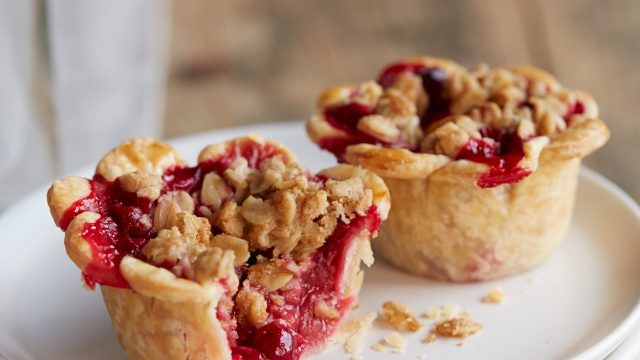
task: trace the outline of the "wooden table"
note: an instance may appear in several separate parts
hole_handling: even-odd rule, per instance
[[[370,79],[388,61],[412,55],[424,54],[449,57],[463,64],[472,65],[484,62],[497,65],[516,64],[533,64],[551,71],[568,87],[587,90],[595,96],[601,106],[601,115],[612,131],[612,139],[606,147],[586,160],[586,164],[607,176],[640,201],[640,163],[637,152],[640,135],[640,121],[634,118],[640,110],[640,1],[628,0],[605,1],[597,0],[573,1],[543,0],[426,1],[422,0],[364,1],[227,0],[223,1],[191,0],[173,2],[173,23],[169,81],[166,108],[165,135],[171,137],[205,130],[252,123],[306,118],[313,108],[318,92],[326,86]]]

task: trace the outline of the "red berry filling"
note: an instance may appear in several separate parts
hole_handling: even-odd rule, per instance
[[[577,101],[570,105],[564,117],[565,123],[566,121],[567,126],[571,126],[571,116],[579,114],[583,114],[585,110],[583,102]]]
[[[320,346],[335,331],[340,320],[355,304],[355,296],[344,297],[341,279],[345,275],[348,250],[358,235],[365,231],[372,233],[378,230],[381,221],[375,206],[372,206],[364,216],[359,216],[347,224],[341,222],[324,245],[313,255],[309,268],[292,280],[286,287],[268,295],[276,295],[284,298],[284,303],[268,302],[268,311],[269,317],[266,324],[257,329],[238,326],[237,331],[237,338],[231,337],[230,341],[233,345],[234,359],[260,359],[256,354],[246,349],[255,349],[267,359],[275,359],[290,360],[299,359],[301,355]],[[315,306],[320,300],[332,305],[341,315],[333,320],[316,317],[314,310]]]
[[[285,301],[279,302],[268,300],[267,309],[268,317],[263,326],[256,328],[246,324],[242,325],[237,321],[238,314],[234,304],[234,294],[228,293],[220,302],[226,302],[225,310],[220,305],[217,316],[227,333],[234,360],[298,359],[304,354],[319,347],[335,330],[340,320],[355,303],[355,296],[345,296],[341,283],[346,271],[348,252],[359,234],[376,232],[381,221],[375,206],[371,206],[366,214],[357,216],[348,224],[339,221],[333,233],[320,248],[316,250],[304,264],[301,271],[284,287],[272,293],[260,288],[252,289],[261,292],[269,300],[273,294],[280,296]],[[89,196],[74,203],[65,213],[58,225],[65,230],[73,218],[84,211],[92,211],[101,215],[96,222],[86,224],[82,232],[83,238],[90,244],[93,255],[92,261],[83,270],[83,276],[87,285],[93,288],[97,284],[126,289],[130,287],[119,271],[119,264],[124,256],[142,257],[141,250],[156,234],[151,220],[155,211],[156,203],[124,191],[117,180],[110,182],[96,175],[90,182],[92,190]],[[246,158],[250,167],[258,168],[264,160],[279,154],[286,156],[282,151],[270,144],[243,144],[237,143],[229,147],[227,154],[192,167],[175,167],[167,170],[163,175],[162,193],[178,190],[188,191],[196,200],[206,174],[212,171],[222,174],[239,155]],[[339,317],[329,319],[316,316],[315,307],[320,300],[338,311]],[[241,280],[246,278],[247,264],[236,267],[236,273]],[[322,184],[327,178],[309,175],[309,180]],[[226,278],[220,281],[226,286]]]
[[[100,213],[107,207],[106,188],[107,184],[99,181],[94,181],[90,180],[91,190],[90,195],[73,203],[65,212],[58,222],[58,226],[64,231],[66,230],[72,220],[81,213],[88,211]]]
[[[427,110],[421,119],[421,124],[424,128],[434,121],[449,115],[449,100],[444,97],[444,86],[449,77],[446,71],[436,67],[428,67],[422,64],[401,63],[397,63],[391,65],[384,69],[378,78],[378,83],[385,88],[391,86],[399,75],[406,72],[411,72],[421,77],[423,89],[428,96],[429,104]]]
[[[86,285],[93,289],[97,283],[119,288],[129,288],[128,284],[116,267],[123,256],[121,249],[117,246],[126,243],[120,239],[118,224],[110,216],[103,216],[94,223],[87,224],[83,230],[82,235],[90,244],[92,248],[93,260],[83,270],[82,274]]]
[[[483,129],[481,133],[483,137],[494,139],[493,143],[480,139],[471,138],[458,154],[457,159],[464,159],[489,165],[489,171],[481,175],[475,183],[482,188],[488,188],[497,186],[503,184],[509,184],[517,182],[529,175],[531,171],[518,166],[519,162],[524,158],[523,141],[516,133],[508,133],[501,129]]]
[[[58,224],[65,231],[70,223],[80,212],[91,211],[100,214],[101,218],[95,223],[86,225],[82,235],[92,247],[93,261],[83,269],[83,276],[88,287],[94,288],[96,283],[118,288],[130,288],[118,270],[122,257],[127,255],[138,257],[142,248],[156,235],[151,220],[155,207],[155,203],[124,190],[118,181],[108,181],[98,174],[91,181],[91,195],[77,201],[67,209]],[[234,159],[240,156],[244,157],[251,168],[258,168],[262,161],[277,154],[285,155],[276,147],[270,144],[248,146],[239,142],[234,142],[228,147],[226,155],[201,163],[194,167],[175,167],[167,170],[163,176],[163,193],[179,190],[195,193],[201,187],[204,176],[211,171],[222,172],[229,167]]]
[[[332,106],[325,109],[324,114],[326,121],[334,127],[347,132],[348,136],[336,137],[326,137],[318,141],[320,147],[333,153],[342,163],[346,147],[360,143],[373,144],[389,148],[411,148],[408,144],[401,142],[389,143],[367,134],[357,129],[358,120],[366,116],[375,114],[375,109],[356,102]],[[449,102],[443,96],[444,84],[448,78],[448,73],[438,68],[429,68],[421,64],[398,63],[388,67],[379,75],[378,83],[384,87],[390,87],[400,73],[409,72],[419,75],[422,79],[423,88],[429,97],[429,107],[420,120],[423,127],[438,119],[449,115]]]
[[[261,353],[255,349],[243,346],[238,346],[233,349],[232,356],[232,360],[269,360]]]
[[[122,258],[126,255],[138,256],[141,250],[151,237],[156,236],[152,224],[150,214],[152,207],[148,199],[138,198],[135,194],[124,191],[118,182],[110,182],[97,175],[90,181],[91,191],[90,195],[77,201],[67,209],[58,224],[65,231],[70,223],[78,214],[87,211],[97,212],[101,217],[95,222],[86,224],[82,232],[82,237],[90,244],[93,256],[92,261],[83,270],[83,277],[88,287],[94,288],[96,283],[118,288],[130,288],[118,270],[118,266]]]
[[[248,343],[252,345],[254,349],[267,359],[278,360],[287,360],[299,358],[305,342],[300,335],[283,321],[273,321],[256,330]]]
[[[247,145],[235,140],[226,150],[226,154],[199,164],[194,167],[175,167],[166,171],[163,177],[163,193],[180,190],[186,191],[191,193],[201,188],[203,179],[206,174],[213,171],[220,173],[224,172],[232,163],[237,157],[243,157],[248,161],[248,166],[255,169],[259,168],[263,161],[277,155],[287,156],[280,149],[268,143],[260,146],[255,144]]]
[[[374,144],[387,147],[394,147],[398,146],[402,147],[401,144],[390,144],[367,134],[357,129],[357,125],[359,120],[364,117],[375,113],[375,109],[356,102],[346,104],[332,106],[325,109],[324,115],[326,120],[335,128],[345,131],[349,135],[340,137],[327,137],[320,140],[320,146],[325,149],[335,154],[339,161],[344,161],[343,157],[346,147],[356,144],[363,143]]]
[[[376,110],[368,106],[355,102],[350,104],[332,106],[325,109],[325,116],[327,121],[336,128],[351,132],[357,132],[357,122],[363,117],[374,114]]]
[[[489,165],[489,171],[479,177],[476,184],[484,188],[494,187],[503,184],[509,184],[517,182],[529,175],[531,171],[518,166],[524,155],[523,144],[529,139],[522,139],[514,133],[508,133],[504,130],[496,129],[482,129],[482,136],[490,138],[495,142],[490,142],[480,139],[471,139],[462,149],[456,159],[464,159]],[[421,115],[421,125],[424,129],[435,121],[450,115],[449,106],[451,101],[445,97],[444,86],[449,77],[446,71],[437,67],[428,67],[419,63],[409,63],[402,62],[392,64],[384,69],[378,77],[378,83],[384,88],[390,87],[401,74],[409,72],[420,76],[423,88],[428,98],[428,106],[425,113]],[[324,138],[318,142],[321,148],[331,151],[342,161],[345,150],[347,146],[358,143],[369,143],[387,147],[404,147],[393,144],[385,144],[374,138],[358,131],[357,124],[359,119],[373,112],[371,108],[356,104],[347,104],[325,110],[325,119],[333,126],[349,132],[349,138]],[[569,126],[572,115],[585,113],[584,104],[578,101],[571,105],[564,117]],[[530,106],[525,100],[521,106]]]

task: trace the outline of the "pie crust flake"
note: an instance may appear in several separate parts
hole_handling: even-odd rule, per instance
[[[368,169],[383,177],[392,195],[393,205],[389,219],[382,227],[382,235],[374,247],[380,255],[406,271],[444,280],[461,281],[484,280],[508,275],[531,268],[545,260],[566,233],[571,216],[580,160],[604,145],[610,136],[607,126],[598,117],[598,106],[590,94],[564,88],[553,76],[537,68],[524,66],[497,68],[482,65],[468,69],[449,60],[427,57],[417,57],[396,62],[385,68],[375,81],[329,88],[319,96],[317,111],[306,122],[307,133],[320,147],[333,153],[339,161]]]
[[[280,144],[249,135],[206,147],[198,156],[198,165],[189,168],[168,144],[145,138],[134,138],[119,145],[99,161],[94,178],[66,177],[54,182],[47,195],[53,221],[65,232],[65,246],[70,259],[81,269],[84,283],[89,289],[99,285],[118,338],[130,359],[298,359],[320,350],[355,303],[363,278],[360,262],[371,265],[373,261],[370,242],[390,209],[388,190],[380,177],[367,170],[348,165],[339,165],[314,175],[302,167],[291,152]]]

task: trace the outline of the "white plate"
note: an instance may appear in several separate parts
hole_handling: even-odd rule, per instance
[[[356,313],[379,310],[382,303],[388,300],[402,301],[421,313],[429,308],[447,304],[458,304],[485,327],[481,333],[465,340],[463,346],[456,346],[458,341],[440,341],[427,345],[421,343],[430,324],[425,319],[425,328],[415,334],[407,335],[409,345],[404,356],[371,351],[370,346],[391,330],[380,323],[367,335],[362,356],[366,359],[418,358],[423,353],[429,359],[602,359],[624,340],[640,320],[640,280],[640,211],[635,203],[613,184],[589,170],[582,168],[575,217],[568,236],[552,259],[541,267],[528,273],[492,282],[460,285],[434,282],[402,273],[379,261],[368,271]],[[0,220],[0,352],[10,359],[120,359],[125,357],[118,345],[99,294],[82,290],[79,272],[65,256],[62,232],[53,226],[45,202],[45,191],[43,187],[9,209]],[[173,142],[186,157],[194,160],[201,146],[250,131],[278,140],[291,147],[303,163],[314,170],[334,164],[332,157],[320,151],[308,141],[300,123],[282,123],[226,130],[189,137]],[[496,285],[502,285],[506,294],[506,303],[499,305],[482,304],[479,299]],[[348,359],[340,347],[333,347],[315,359]],[[88,176],[90,168],[77,173]]]

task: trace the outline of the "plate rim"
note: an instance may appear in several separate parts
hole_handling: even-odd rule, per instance
[[[623,343],[632,332],[636,326],[640,325],[640,298],[638,298],[633,308],[624,320],[615,327],[613,331],[589,348],[573,357],[574,360],[581,360],[592,359],[599,355],[609,356],[618,346]],[[616,184],[602,175],[584,165],[580,166],[580,176],[584,176],[584,178],[600,186],[619,200],[635,215],[636,221],[640,222],[640,207],[636,201]]]
[[[626,340],[636,327],[640,326],[640,296],[634,306],[624,319],[610,332],[590,347],[572,357],[575,360],[585,360],[608,356]],[[187,147],[189,142],[198,142],[210,137],[232,137],[237,133],[258,134],[263,133],[267,128],[269,132],[288,130],[294,126],[304,127],[304,121],[278,121],[280,122],[257,123],[200,132],[168,139],[166,141],[174,147]],[[635,217],[636,221],[640,224],[640,206],[635,200],[616,184],[602,175],[582,164],[579,171],[579,176],[597,185],[622,203]],[[32,199],[45,193],[53,179],[44,185],[38,186],[14,202],[0,213],[0,224],[10,214],[26,204]],[[76,167],[70,174],[83,174],[91,172],[93,166]],[[10,360],[7,356],[0,350],[0,358]]]

